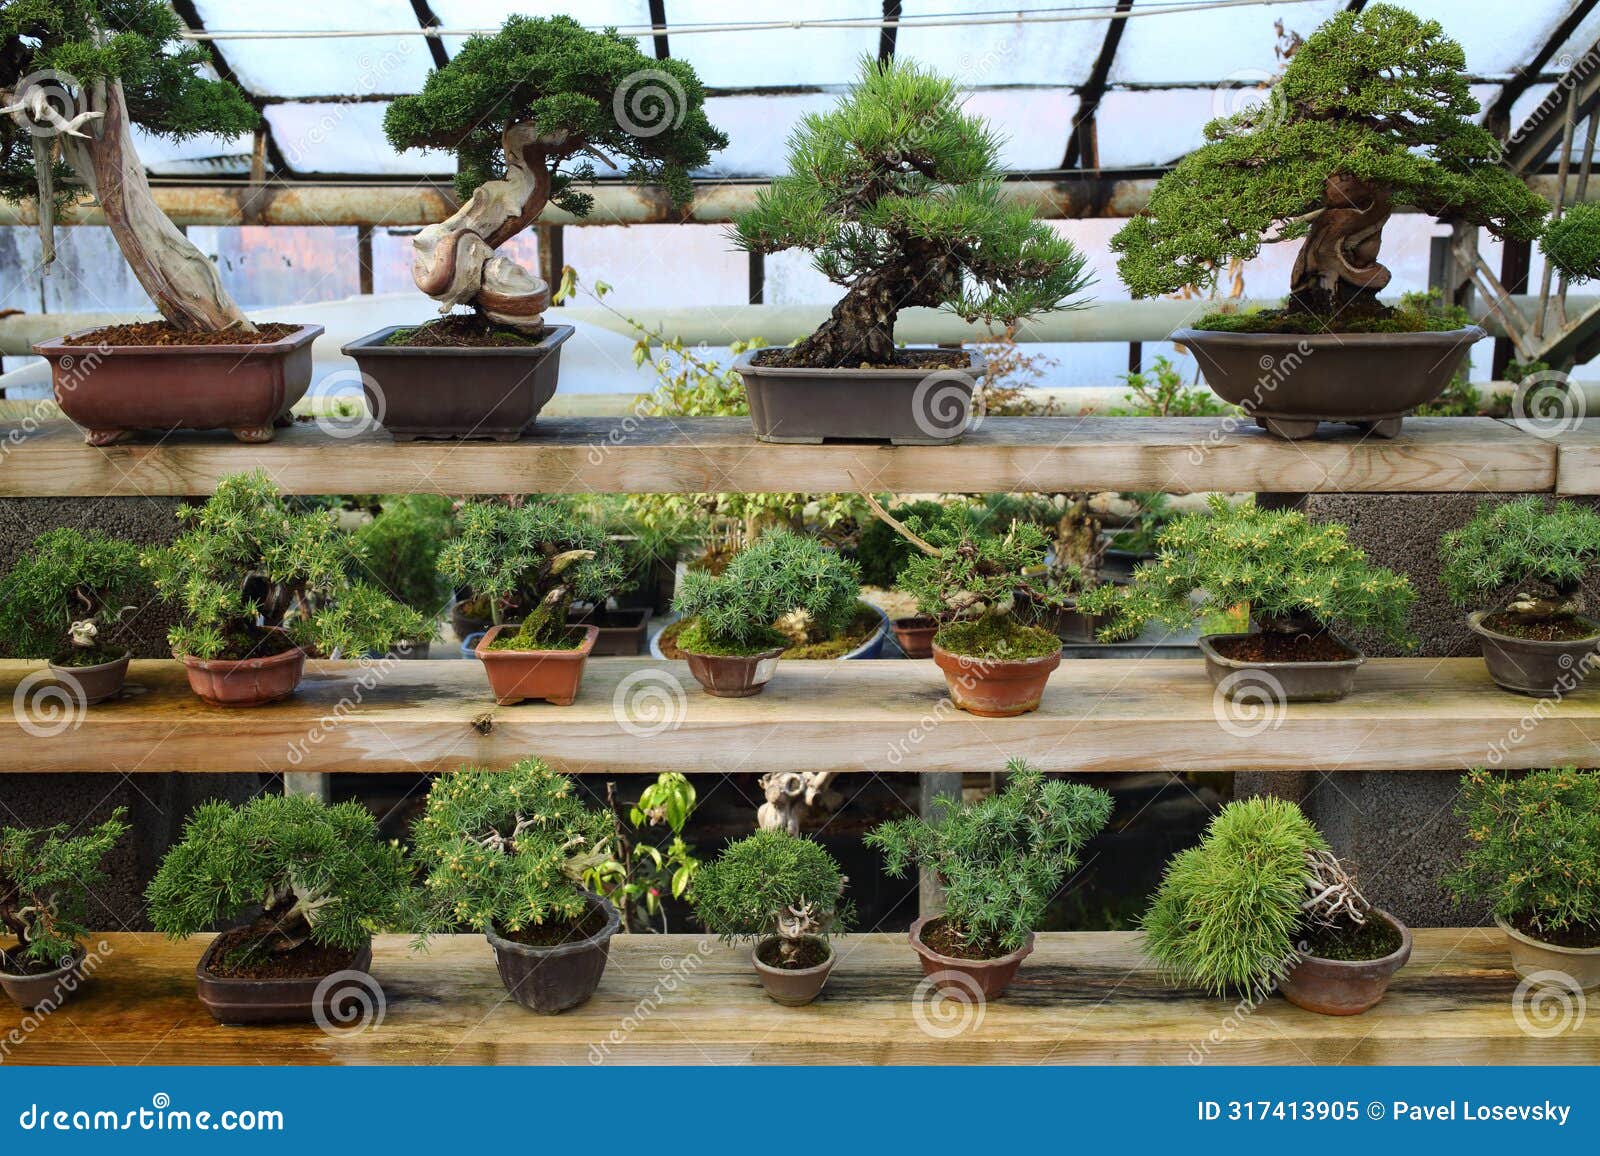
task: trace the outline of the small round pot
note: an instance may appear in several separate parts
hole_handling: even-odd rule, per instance
[[[306,652],[297,646],[268,657],[241,660],[201,659],[180,655],[193,693],[211,705],[243,707],[268,704],[289,697],[297,687],[303,675]]]
[[[85,950],[79,945],[69,963],[50,971],[34,975],[14,975],[0,969],[0,987],[17,1006],[27,1011],[52,1010],[64,1003],[81,987],[85,980],[81,970],[85,956]]]
[[[370,940],[357,952],[349,967],[327,975],[264,979],[222,976],[210,968],[225,937],[216,937],[198,962],[195,969],[197,998],[217,1023],[227,1025],[294,1022],[305,1023],[316,1022],[319,1014],[328,1022],[343,1022],[339,1004],[352,998],[369,1000],[376,983],[368,974],[372,962]],[[339,976],[339,982],[328,983],[330,976]]]
[[[1586,991],[1600,988],[1600,948],[1573,948],[1537,940],[1518,930],[1496,914],[1495,923],[1507,935],[1513,968],[1519,977],[1526,979],[1540,973],[1556,972],[1570,977],[1577,986]]]
[[[933,637],[939,629],[939,624],[934,618],[923,616],[915,616],[894,619],[891,624],[897,643],[907,659],[925,659],[931,657],[933,652]]]
[[[598,907],[605,913],[606,923],[602,930],[586,940],[549,947],[533,947],[502,938],[493,931],[486,932],[486,937],[494,951],[499,974],[509,994],[521,1005],[542,1014],[556,1014],[582,1004],[592,996],[606,968],[610,940],[620,929],[620,916],[614,907],[601,896],[585,892],[590,908]]]
[[[1479,639],[1482,653],[1491,678],[1503,689],[1540,698],[1562,697],[1580,687],[1600,651],[1600,622],[1584,618],[1595,630],[1589,638],[1566,641],[1545,641],[1524,639],[1494,631],[1482,625],[1489,612],[1479,611],[1468,615],[1468,626]]]
[[[504,632],[517,630],[515,624],[491,627],[477,642],[474,654],[482,662],[497,704],[508,705],[531,699],[541,699],[560,706],[570,705],[576,699],[586,662],[599,636],[599,629],[593,625],[581,627],[585,639],[578,648],[567,650],[520,650],[492,649],[492,644]]]
[[[125,651],[119,658],[103,663],[87,666],[60,665],[57,660],[71,657],[65,653],[58,655],[48,663],[52,675],[60,682],[80,695],[82,705],[91,705],[108,700],[118,695],[125,684],[131,652]]]
[[[733,698],[749,697],[760,693],[773,676],[785,648],[779,647],[748,656],[728,655],[707,655],[684,651],[690,672],[709,694],[716,697]]]
[[[1034,711],[1039,707],[1049,675],[1061,664],[1060,648],[1051,654],[1020,660],[995,660],[968,657],[949,652],[934,641],[932,645],[933,658],[945,675],[951,699],[958,708],[981,717],[1010,717]]]
[[[839,656],[839,660],[870,660],[880,658],[888,635],[891,629],[888,617],[881,607],[871,603],[864,603],[875,611],[879,618],[879,625],[868,638],[853,650]]]
[[[1003,956],[988,960],[959,959],[938,953],[924,943],[922,937],[924,929],[943,916],[922,916],[914,921],[909,932],[909,942],[919,958],[925,975],[942,991],[960,1001],[991,1000],[1002,996],[1026,957],[1033,951],[1035,939],[1031,931],[1024,946]]]
[[[1393,926],[1401,935],[1401,945],[1392,953],[1379,959],[1360,961],[1331,960],[1313,956],[1302,956],[1281,980],[1279,986],[1286,999],[1294,1005],[1316,1013],[1339,1016],[1361,1014],[1380,1002],[1394,974],[1409,961],[1413,944],[1410,929],[1387,912],[1374,909],[1371,914]]]
[[[1230,699],[1266,697],[1277,703],[1335,701],[1346,697],[1353,689],[1358,669],[1365,661],[1365,656],[1335,635],[1333,639],[1352,653],[1352,658],[1334,661],[1294,662],[1245,662],[1225,656],[1215,648],[1217,642],[1249,637],[1247,633],[1204,635],[1198,641],[1208,676],[1216,688]]]
[[[836,954],[828,943],[819,937],[807,936],[806,939],[821,942],[828,952],[827,958],[820,964],[804,969],[786,969],[766,964],[761,958],[761,952],[771,943],[775,942],[775,936],[760,941],[752,953],[752,963],[768,996],[783,1006],[804,1006],[814,1001],[823,988],[836,961]]]

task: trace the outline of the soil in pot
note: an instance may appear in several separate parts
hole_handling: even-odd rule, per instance
[[[931,917],[923,916],[914,921],[909,932],[910,941],[920,960],[925,976],[956,1000],[969,1003],[977,999],[995,999],[1003,995],[1024,960],[1033,951],[1034,941],[1032,933],[1021,948],[998,955],[983,955],[966,946],[954,933],[943,916]]]
[[[1595,663],[1600,647],[1600,623],[1580,615],[1565,613],[1541,617],[1528,617],[1501,611],[1489,613],[1475,612],[1467,617],[1468,627],[1478,638],[1485,665],[1493,681],[1503,689],[1540,698],[1560,697],[1580,688]]]
[[[1523,935],[1546,944],[1580,950],[1600,949],[1600,925],[1590,924],[1575,924],[1559,929],[1539,929],[1530,915],[1522,914],[1505,921]]]
[[[1358,653],[1327,633],[1315,635],[1261,632],[1252,634],[1217,638],[1212,647],[1224,657],[1237,662],[1250,663],[1342,662],[1357,657]]]
[[[543,329],[535,333],[494,324],[480,314],[450,314],[416,327],[399,329],[384,340],[386,346],[420,347],[537,347],[545,337]]]
[[[1530,915],[1520,914],[1508,920],[1496,914],[1495,922],[1506,935],[1512,966],[1519,977],[1551,982],[1559,986],[1573,986],[1586,991],[1600,989],[1600,927],[1592,924],[1570,926],[1562,929],[1537,929]]]
[[[886,362],[863,361],[856,365],[842,368],[935,370],[940,369],[967,369],[973,364],[970,353],[958,350],[924,349],[896,349],[894,360]],[[817,368],[797,359],[793,348],[769,348],[757,352],[752,361],[754,365],[764,368]]]
[[[1012,717],[1038,709],[1050,675],[1061,664],[1062,642],[1048,631],[999,619],[982,619],[945,625],[933,638],[933,658],[945,676],[951,699],[958,708],[981,717]]]
[[[1236,701],[1259,699],[1280,703],[1336,701],[1350,694],[1365,656],[1328,631],[1285,631],[1265,629],[1255,633],[1207,634],[1198,639],[1208,676],[1219,692]]]
[[[796,957],[788,961],[782,958],[782,942],[776,936],[759,941],[753,953],[753,964],[768,996],[783,1006],[803,1006],[815,1000],[826,983],[835,961],[835,954],[827,942],[819,937],[808,936],[799,941]]]
[[[197,997],[217,1022],[229,1025],[278,1022],[314,1022],[319,1012],[334,1022],[342,1022],[352,1000],[370,999],[372,980],[365,974],[372,963],[370,942],[356,951],[325,947],[308,942],[290,951],[278,953],[240,950],[252,936],[250,928],[237,928],[216,937],[195,968]]]
[[[1410,960],[1411,948],[1410,933],[1387,913],[1373,908],[1363,924],[1343,922],[1336,926],[1307,929],[1298,944],[1300,954],[1278,984],[1287,1001],[1308,1011],[1329,1015],[1359,1015],[1380,1002],[1394,974]]]
[[[502,939],[528,947],[545,948],[581,942],[599,935],[607,927],[607,915],[603,909],[591,907],[576,920],[530,924],[514,932],[496,931]]]
[[[720,645],[704,635],[697,623],[691,621],[677,632],[677,651],[688,664],[691,675],[714,697],[735,698],[749,697],[761,692],[773,676],[788,639],[772,630],[748,647],[733,649]]]
[[[1302,939],[1306,954],[1322,959],[1356,962],[1381,959],[1400,949],[1403,939],[1401,932],[1390,922],[1370,918],[1366,924],[1358,926],[1352,924],[1331,928],[1319,927],[1311,930]]]
[[[256,323],[256,333],[237,330],[212,331],[180,329],[164,321],[151,321],[110,326],[71,335],[62,339],[63,344],[74,347],[129,346],[261,345],[276,342],[299,331],[303,326],[286,323]]]
[[[351,968],[359,952],[326,946],[309,941],[285,953],[241,950],[254,935],[250,928],[238,928],[219,935],[207,969],[218,978],[257,980],[316,978]]]
[[[1486,615],[1480,620],[1483,627],[1494,632],[1529,641],[1554,642],[1580,641],[1600,637],[1592,621],[1576,614],[1566,613],[1533,620],[1504,611]]]

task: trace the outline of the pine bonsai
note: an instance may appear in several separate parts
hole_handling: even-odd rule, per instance
[[[0,953],[0,969],[12,975],[42,973],[62,967],[79,954],[81,940],[90,933],[87,911],[89,896],[104,878],[104,858],[128,830],[123,809],[118,807],[107,820],[82,835],[73,835],[66,823],[43,829],[8,827],[0,829],[0,922],[17,938],[17,948]]]
[[[495,250],[538,218],[549,202],[578,217],[588,214],[594,199],[573,186],[594,176],[593,158],[623,171],[630,180],[662,184],[675,207],[690,198],[690,171],[708,164],[710,152],[726,147],[727,138],[710,124],[703,111],[704,91],[691,66],[678,59],[657,60],[640,53],[634,40],[611,31],[591,32],[569,17],[532,18],[511,16],[496,35],[470,37],[446,65],[430,74],[420,94],[396,98],[385,114],[385,133],[395,149],[432,148],[453,151],[457,158],[456,190],[465,203],[447,220],[424,228],[414,239],[413,276],[419,289],[438,300],[447,315],[455,305],[471,305],[482,329],[497,325],[538,334],[552,287]]]
[[[1600,277],[1600,203],[1578,202],[1565,208],[1561,217],[1548,223],[1540,240],[1540,248],[1547,259],[1569,282],[1582,283]]]
[[[1494,135],[1471,120],[1480,108],[1469,89],[1463,50],[1434,22],[1390,4],[1371,4],[1358,12],[1341,12],[1316,30],[1295,52],[1264,103],[1206,125],[1207,144],[1184,157],[1155,187],[1144,215],[1131,219],[1112,239],[1121,277],[1136,298],[1179,292],[1190,285],[1208,289],[1231,263],[1256,257],[1263,243],[1305,239],[1292,270],[1289,297],[1283,311],[1205,317],[1198,327],[1287,332],[1360,331],[1448,327],[1453,323],[1416,312],[1399,319],[1376,297],[1390,282],[1391,272],[1378,261],[1383,228],[1393,210],[1406,206],[1486,228],[1504,239],[1532,240],[1548,209],[1506,166]]]
[[[1531,639],[1586,638],[1598,633],[1595,624],[1581,615],[1586,606],[1581,583],[1600,559],[1600,513],[1566,500],[1551,502],[1537,495],[1498,504],[1483,501],[1468,524],[1441,536],[1439,550],[1443,563],[1439,579],[1455,605],[1468,606],[1510,590],[1511,596],[1504,606],[1484,620],[1484,625],[1498,632]]]
[[[727,942],[772,939],[773,943],[762,960],[770,966],[794,969],[820,963],[808,943],[849,926],[852,911],[841,899],[847,881],[833,857],[817,842],[780,831],[762,830],[729,845],[715,861],[705,866],[697,877],[690,902],[703,927]]]
[[[915,306],[948,308],[965,319],[1010,324],[1023,317],[1078,304],[1066,301],[1089,285],[1084,255],[1029,210],[1006,201],[998,155],[1001,142],[984,120],[963,113],[957,83],[901,60],[882,61],[864,60],[859,78],[832,112],[808,115],[791,137],[789,167],[733,225],[733,239],[740,248],[765,255],[799,247],[813,252],[815,268],[847,291],[827,322],[795,348],[760,353],[757,363],[814,367],[885,366],[913,363],[896,346],[894,331],[898,311]]]
[[[990,959],[1022,948],[1066,879],[1077,868],[1081,849],[1108,821],[1114,803],[1104,790],[1053,779],[1015,758],[1005,768],[1011,779],[1004,790],[968,807],[946,796],[936,799],[932,818],[910,817],[883,823],[867,834],[865,842],[883,853],[888,874],[902,878],[912,862],[936,875],[946,890],[943,923],[948,938],[928,945],[948,955]]]
[[[143,559],[161,596],[179,606],[184,619],[168,633],[174,654],[202,659],[241,659],[278,653],[292,643],[331,657],[360,657],[424,635],[423,618],[366,583],[349,579],[350,568],[361,557],[358,544],[338,528],[337,514],[328,508],[293,512],[264,470],[224,478],[204,506],[183,505],[177,515],[187,528],[171,545],[145,553]],[[268,629],[282,626],[289,640]]]
[[[0,149],[0,196],[10,201],[37,200],[43,264],[54,260],[53,222],[82,187],[95,196],[123,256],[163,317],[177,330],[254,330],[224,289],[216,268],[156,206],[133,141],[133,125],[155,137],[178,141],[208,132],[231,136],[253,131],[260,116],[234,84],[204,76],[205,50],[180,38],[182,23],[167,3],[154,0],[21,0],[0,6],[0,107]]]
[[[57,666],[92,666],[115,660],[127,653],[127,648],[114,645],[113,636],[126,613],[145,603],[150,587],[141,569],[139,549],[131,543],[111,537],[96,529],[83,532],[60,526],[39,536],[0,582],[0,638],[9,653],[18,657],[49,657]]]

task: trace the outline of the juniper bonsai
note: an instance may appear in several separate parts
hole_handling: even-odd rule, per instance
[[[915,306],[947,308],[969,321],[984,320],[1008,326],[1023,317],[1082,303],[1066,301],[1089,285],[1085,256],[1027,209],[1006,200],[998,157],[1001,141],[986,122],[963,111],[957,83],[904,61],[864,60],[859,78],[832,112],[807,115],[790,140],[789,172],[759,194],[755,206],[735,219],[732,238],[740,248],[765,255],[800,247],[812,251],[815,268],[847,291],[825,324],[794,348],[762,354],[762,361],[809,367],[886,366],[900,363],[894,332],[898,311]]]
[[[1453,602],[1464,607],[1509,590],[1511,597],[1488,624],[1503,632],[1534,638],[1557,636],[1587,637],[1597,631],[1580,616],[1586,607],[1581,585],[1600,558],[1600,513],[1566,500],[1552,502],[1535,495],[1502,503],[1482,502],[1468,524],[1443,535],[1438,546],[1442,562],[1440,581]]]
[[[848,928],[851,918],[850,906],[840,901],[847,882],[834,858],[817,842],[782,831],[763,830],[730,844],[715,861],[701,868],[690,899],[696,916],[705,928],[727,942],[773,939],[772,957],[762,960],[772,966],[795,968],[819,962],[807,956],[806,941]]]
[[[1470,93],[1463,50],[1439,26],[1395,5],[1372,4],[1357,12],[1341,12],[1317,29],[1295,52],[1264,103],[1206,125],[1207,144],[1184,157],[1154,188],[1145,214],[1131,219],[1112,239],[1121,277],[1136,298],[1173,293],[1190,286],[1210,287],[1231,262],[1253,259],[1264,243],[1305,239],[1294,265],[1285,310],[1254,315],[1254,328],[1312,332],[1395,328],[1397,322],[1377,298],[1392,276],[1378,260],[1384,227],[1392,211],[1406,206],[1488,229],[1501,238],[1527,241],[1538,235],[1547,207],[1501,161],[1500,144],[1472,119],[1480,106]],[[1409,324],[1442,327],[1448,323],[1417,315]],[[1209,317],[1199,327],[1218,327]]]
[[[1540,247],[1546,258],[1568,281],[1582,283],[1600,277],[1600,202],[1578,202],[1565,208],[1561,216],[1547,224],[1540,240]]]
[[[353,531],[360,557],[352,564],[351,576],[353,580],[367,581],[432,622],[449,603],[452,591],[438,568],[438,556],[454,532],[454,517],[451,499],[440,495],[418,493],[386,496],[380,499],[378,513]]]
[[[142,605],[150,595],[149,584],[141,569],[139,548],[131,543],[111,537],[96,529],[83,532],[60,526],[37,537],[0,583],[0,641],[14,657],[50,657],[57,665],[90,666],[120,658],[128,649],[113,644],[113,633],[128,612]]]
[[[42,829],[11,827],[0,828],[0,922],[17,938],[17,949],[0,953],[0,968],[13,975],[50,971],[65,965],[78,952],[80,941],[90,933],[87,910],[89,897],[104,878],[104,858],[128,831],[124,809],[119,807],[103,822],[81,835],[74,835],[66,823]]]

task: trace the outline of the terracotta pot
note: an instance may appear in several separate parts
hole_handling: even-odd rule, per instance
[[[886,441],[896,445],[937,445],[958,442],[968,427],[974,383],[985,374],[987,363],[982,354],[968,350],[971,362],[966,369],[830,369],[769,367],[755,364],[757,349],[738,356],[733,365],[744,381],[756,438],[770,443],[820,444],[828,439]]]
[[[930,617],[917,616],[893,619],[891,624],[897,642],[905,656],[910,659],[925,659],[931,656],[933,651],[932,641],[939,628],[938,622]]]
[[[776,938],[763,939],[752,953],[752,962],[766,992],[771,999],[784,1006],[804,1006],[814,1001],[823,988],[836,961],[836,955],[831,946],[819,937],[807,936],[806,939],[822,943],[828,953],[825,961],[812,967],[797,969],[786,969],[766,964],[761,958],[761,953]]]
[[[1321,421],[1347,423],[1384,438],[1399,435],[1404,414],[1440,396],[1473,345],[1487,334],[1475,325],[1445,332],[1288,334],[1220,332],[1183,328],[1168,338],[1192,351],[1208,384],[1222,399],[1241,406],[1262,427],[1281,438],[1298,439],[1312,437]]]
[[[1010,717],[1034,711],[1039,707],[1050,674],[1061,664],[1061,652],[1020,660],[981,659],[958,655],[946,650],[935,641],[932,645],[933,658],[945,675],[951,699],[958,708],[981,717]]]
[[[184,665],[191,688],[198,697],[212,705],[244,707],[262,705],[282,700],[292,694],[302,679],[306,654],[302,648],[296,646],[271,656],[240,660],[200,659],[189,656],[178,656]]]
[[[124,686],[129,664],[130,654],[125,650],[121,657],[108,662],[87,666],[60,665],[57,660],[70,657],[66,652],[47,663],[52,675],[72,692],[83,705],[91,705],[114,698]]]
[[[1495,923],[1507,935],[1513,969],[1524,980],[1543,973],[1557,973],[1546,977],[1558,983],[1561,975],[1569,977],[1576,986],[1586,991],[1600,988],[1600,947],[1576,948],[1543,942],[1520,931],[1496,914]]]
[[[748,656],[704,655],[683,651],[691,674],[711,696],[728,698],[749,697],[760,693],[773,676],[784,649],[779,647]]]
[[[570,625],[591,625],[598,628],[598,637],[592,653],[596,656],[636,656],[647,651],[648,624],[651,614],[648,608],[636,607],[627,609],[578,610],[570,611],[567,620]]]
[[[518,630],[518,624],[508,624],[490,628],[478,642],[474,653],[482,662],[498,705],[508,705],[531,699],[541,699],[560,706],[571,705],[578,692],[587,658],[594,648],[599,632],[596,626],[581,627],[585,638],[578,648],[564,650],[523,650],[491,649],[493,643],[501,634]]]
[[[69,962],[48,972],[31,975],[14,975],[4,969],[10,962],[0,957],[0,987],[17,1006],[25,1010],[54,1010],[71,998],[86,980],[81,970],[85,956],[84,950],[80,945]]]
[[[270,979],[257,979],[221,976],[210,970],[215,956],[224,939],[214,939],[195,967],[197,999],[220,1025],[240,1025],[277,1022],[343,1022],[349,1009],[344,1004],[351,1000],[371,1001],[378,986],[368,973],[371,965],[370,941],[358,951],[348,968],[321,976]]]
[[[606,968],[610,940],[620,929],[620,917],[609,901],[585,891],[591,910],[598,906],[605,913],[606,923],[602,930],[587,939],[550,947],[534,947],[504,939],[491,930],[485,934],[495,953],[498,971],[505,987],[516,1002],[541,1014],[556,1014],[582,1004],[592,996]]]
[[[271,441],[275,427],[288,425],[290,409],[305,394],[312,372],[312,341],[324,331],[320,325],[306,325],[275,341],[261,344],[72,346],[59,339],[36,343],[32,351],[50,361],[55,397],[64,414],[84,429],[89,445],[110,445],[142,431],[229,429],[240,442]],[[96,331],[88,328],[67,336],[76,338]]]
[[[909,940],[921,963],[924,974],[940,990],[958,1001],[992,1000],[1002,996],[1026,957],[1033,951],[1035,939],[1031,931],[1024,946],[1003,956],[987,960],[970,960],[946,956],[935,951],[922,941],[923,932],[943,916],[922,916],[914,921],[909,931]]]
[[[1482,654],[1491,677],[1501,688],[1540,698],[1558,698],[1579,689],[1600,652],[1600,622],[1585,618],[1594,628],[1594,634],[1589,638],[1567,641],[1545,641],[1525,639],[1491,630],[1482,624],[1490,612],[1478,611],[1468,616],[1468,626],[1479,638]]]
[[[1347,660],[1309,662],[1245,662],[1224,656],[1214,647],[1216,642],[1250,637],[1246,632],[1203,636],[1197,641],[1211,682],[1231,700],[1240,699],[1253,701],[1258,698],[1276,703],[1342,700],[1353,689],[1357,671],[1365,660],[1364,656],[1336,636],[1329,635],[1354,655]]]
[[[575,331],[570,325],[546,325],[542,340],[535,346],[392,346],[385,343],[395,332],[410,326],[391,326],[344,345],[340,351],[356,360],[372,416],[400,442],[421,438],[491,438],[498,441],[513,441],[534,428],[537,415],[557,390],[561,346]]]
[[[1360,961],[1331,960],[1313,956],[1303,956],[1280,981],[1280,990],[1289,1002],[1308,1011],[1337,1016],[1361,1014],[1382,1000],[1393,975],[1408,962],[1412,951],[1412,936],[1409,928],[1385,911],[1374,909],[1371,914],[1394,927],[1401,935],[1401,945],[1392,953],[1379,959]]]

